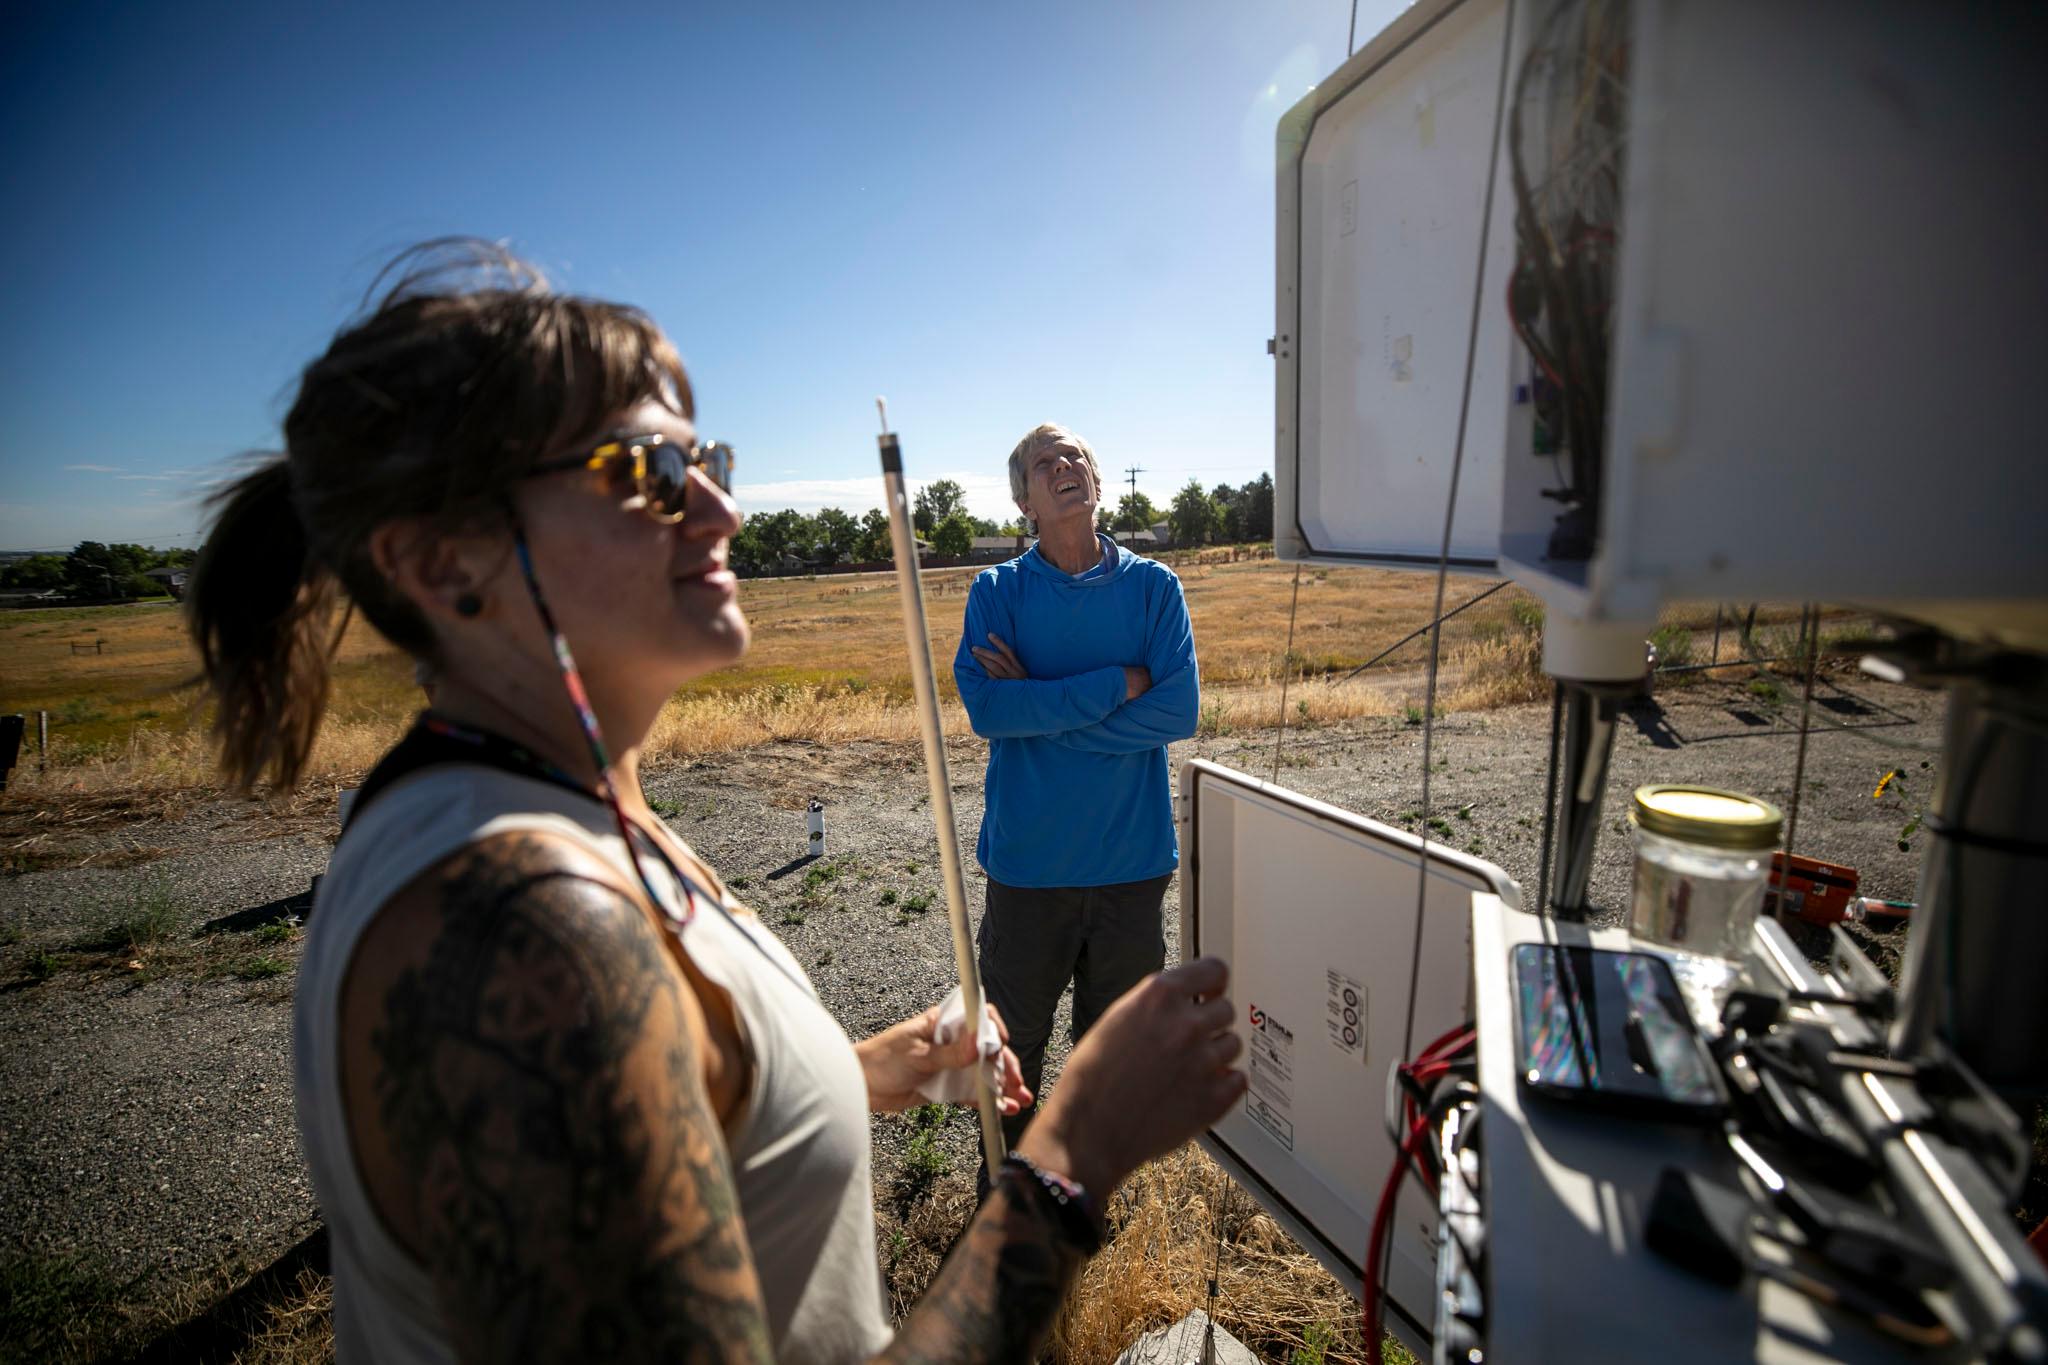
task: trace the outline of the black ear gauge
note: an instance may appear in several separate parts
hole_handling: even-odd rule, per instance
[[[482,613],[483,603],[480,597],[473,593],[464,593],[457,598],[454,605],[457,613],[464,618],[475,618]]]

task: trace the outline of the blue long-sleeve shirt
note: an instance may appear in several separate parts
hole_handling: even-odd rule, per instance
[[[1082,575],[1067,575],[1032,550],[979,574],[970,588],[954,673],[974,731],[990,741],[985,807],[977,848],[978,861],[993,880],[1019,887],[1099,886],[1150,878],[1173,871],[1178,861],[1166,745],[1194,734],[1199,712],[1199,685],[1192,631],[1179,579],[1170,569],[1100,539],[1106,551],[1104,563]],[[1021,681],[991,678],[969,648],[991,648],[990,632],[1008,642],[1029,676]],[[1146,667],[1152,687],[1125,702],[1125,665]]]

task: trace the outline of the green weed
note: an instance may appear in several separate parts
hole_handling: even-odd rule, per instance
[[[881,906],[888,906],[896,904],[898,900],[898,892],[892,888],[885,888],[880,893],[877,899],[877,904]]]
[[[249,981],[269,979],[288,974],[292,965],[288,959],[273,956],[253,955],[236,960],[229,968],[229,974],[240,980]]]
[[[1661,668],[1673,668],[1685,666],[1692,661],[1693,634],[1689,628],[1675,624],[1665,624],[1657,627],[1649,636],[1649,642],[1656,652],[1657,665]]]
[[[1327,1353],[1337,1342],[1337,1331],[1327,1323],[1317,1322],[1309,1325],[1304,1332],[1304,1344],[1292,1352],[1290,1365],[1325,1365]]]
[[[153,885],[141,891],[128,906],[118,911],[88,937],[73,945],[77,951],[107,954],[134,954],[166,945],[179,935],[182,925],[182,912],[168,890],[160,885]]]
[[[929,893],[917,892],[904,897],[902,901],[902,907],[905,912],[912,914],[922,914],[928,910],[932,902],[932,898]]]

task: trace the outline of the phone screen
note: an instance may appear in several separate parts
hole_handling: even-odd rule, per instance
[[[1711,1060],[1698,1035],[1666,962],[1649,954],[1522,943],[1513,952],[1517,1009],[1517,1062],[1522,1083],[1536,1089],[1639,1106],[1678,1106],[1697,1113],[1714,1112],[1723,1102]]]

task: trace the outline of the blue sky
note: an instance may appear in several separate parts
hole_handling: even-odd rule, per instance
[[[295,377],[352,310],[381,263],[407,243],[452,232],[506,239],[567,288],[642,305],[675,337],[698,386],[701,430],[738,448],[744,509],[878,506],[872,397],[885,393],[914,479],[957,478],[979,515],[1008,517],[1003,456],[1038,420],[1064,421],[1093,440],[1112,483],[1140,464],[1139,487],[1161,501],[1188,478],[1238,483],[1271,466],[1272,130],[1279,113],[1344,59],[1349,0],[1096,0],[1092,3],[789,5],[108,5],[31,0],[0,14],[0,549],[67,547],[81,538],[195,545],[199,496],[237,451],[273,446]],[[1400,11],[1394,0],[1360,0],[1360,44]]]

